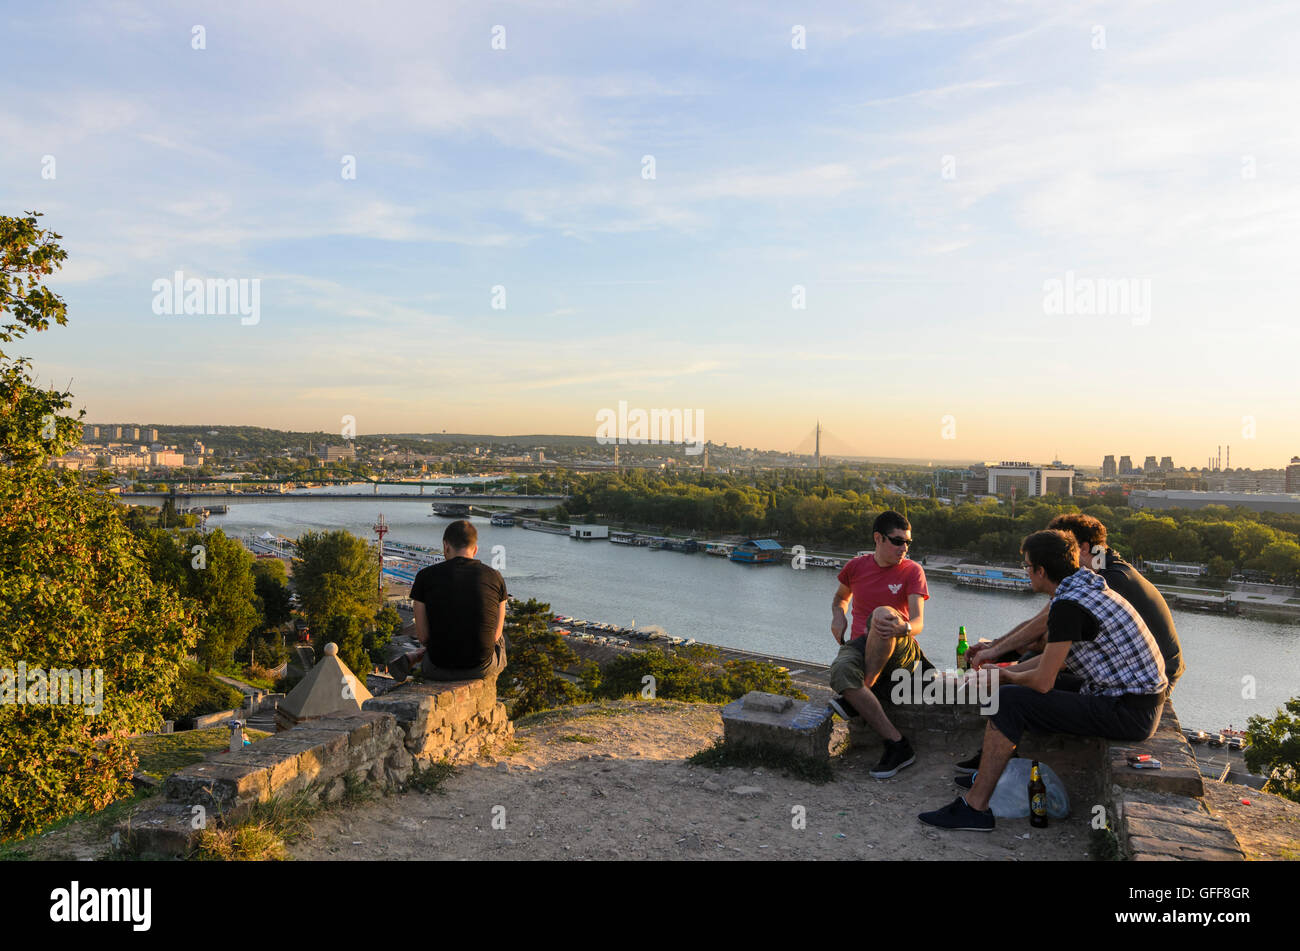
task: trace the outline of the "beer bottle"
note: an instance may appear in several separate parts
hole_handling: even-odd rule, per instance
[[[965,671],[969,669],[968,651],[968,644],[965,626],[960,626],[956,651],[957,670],[961,671]]]
[[[1031,778],[1028,788],[1030,811],[1030,825],[1037,828],[1044,828],[1048,826],[1047,805],[1047,794],[1046,787],[1040,775],[1038,761],[1032,761],[1031,768]]]

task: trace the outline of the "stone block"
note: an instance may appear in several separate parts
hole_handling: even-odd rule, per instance
[[[390,713],[370,710],[347,716],[335,715],[317,718],[311,722],[311,729],[345,732],[350,746],[360,746],[375,737],[381,737],[388,733],[388,726],[396,726],[396,718]]]
[[[210,812],[220,814],[245,801],[260,801],[269,795],[270,773],[267,767],[253,764],[220,763],[208,761],[187,766],[169,776],[163,786],[167,800],[191,805],[201,805]]]
[[[751,691],[741,698],[741,702],[743,710],[778,714],[783,713],[792,708],[795,700],[791,697],[772,694],[760,691]]]
[[[1167,857],[1175,860],[1190,861],[1244,861],[1244,855],[1239,849],[1215,848],[1160,839],[1133,836],[1128,839],[1128,847],[1135,860],[1150,857]]]
[[[268,794],[274,796],[298,775],[298,758],[296,754],[266,753],[257,748],[259,744],[236,753],[222,752],[210,758],[208,762],[236,765],[252,765],[264,767],[268,773]]]
[[[196,844],[201,830],[193,828],[194,813],[188,804],[176,803],[160,803],[114,825],[114,829],[124,850],[146,859],[166,859],[184,857]]]
[[[1131,816],[1127,815],[1124,820],[1130,840],[1159,839],[1172,844],[1231,850],[1239,850],[1240,846],[1235,836],[1224,826],[1193,825]]]
[[[340,774],[347,766],[348,734],[337,730],[298,727],[260,742],[256,745],[259,752],[270,754],[291,754],[296,756],[298,773],[308,781],[324,781]]]
[[[725,742],[743,745],[759,745],[775,747],[799,756],[829,760],[829,741],[832,724],[830,710],[825,702],[813,701],[800,702],[780,712],[747,708],[743,697],[726,705],[722,711]]]

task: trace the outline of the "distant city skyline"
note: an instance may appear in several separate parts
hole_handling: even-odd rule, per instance
[[[1060,457],[1029,458],[1014,454],[993,456],[939,457],[888,456],[878,453],[852,454],[867,459],[932,461],[936,464],[965,464],[985,462],[1006,462],[1021,460],[1037,465],[1047,465],[1057,460],[1072,467],[1101,470],[1104,462]],[[222,423],[186,421],[166,423],[150,419],[146,422],[126,419],[108,421],[87,419],[82,421],[83,426],[107,426],[140,427],[142,440],[146,429],[158,429],[169,425],[188,427],[254,426],[284,432],[325,433],[332,436],[328,431],[291,427],[284,428],[267,426],[263,423]],[[357,432],[361,436],[391,436],[412,435],[429,436],[436,440],[440,436],[473,436],[528,439],[551,436],[596,438],[594,433],[534,432],[469,432],[461,430],[437,431],[413,431],[379,430],[373,433]],[[781,453],[792,452],[812,456],[811,450],[795,447],[787,448],[758,445],[710,438],[705,441],[720,445]],[[1274,464],[1254,466],[1240,464],[1231,468],[1268,469],[1286,469],[1297,457],[1293,455]],[[1206,469],[1208,459],[1183,462],[1171,458],[1174,469]],[[823,447],[823,456],[833,458],[849,455],[830,451]],[[1221,462],[1224,469],[1230,468],[1226,457]],[[664,445],[665,451],[671,454],[672,445]],[[1161,456],[1159,469],[1168,457]],[[1146,466],[1134,463],[1135,468],[1142,469]],[[699,461],[697,456],[686,461]]]
[[[729,2],[672,9],[633,0],[610,9],[538,4],[341,6],[325,17],[308,5],[168,6],[122,0],[105,7],[56,2],[5,9],[6,68],[0,75],[0,214],[39,210],[70,256],[49,285],[68,300],[69,323],[20,342],[41,383],[70,389],[89,417],[196,419],[334,432],[349,414],[360,431],[595,433],[600,410],[617,405],[699,411],[705,440],[790,451],[819,419],[851,455],[928,459],[1030,459],[1099,467],[1105,454],[1166,455],[1191,468],[1230,443],[1234,467],[1276,468],[1300,451],[1295,262],[1300,252],[1300,146],[1288,104],[1300,100],[1300,68],[1292,50],[1300,9],[1276,5],[942,2],[914,4],[827,2],[797,13]]]

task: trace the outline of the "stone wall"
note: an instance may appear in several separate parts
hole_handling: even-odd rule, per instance
[[[118,843],[146,857],[175,857],[189,852],[207,822],[237,822],[263,801],[305,793],[331,803],[344,795],[347,778],[391,788],[401,787],[410,777],[417,762],[471,762],[489,745],[513,736],[513,726],[496,697],[495,680],[433,684],[408,684],[366,701],[360,713],[314,718],[235,752],[221,752],[175,772],[163,783],[163,801],[117,826]]]

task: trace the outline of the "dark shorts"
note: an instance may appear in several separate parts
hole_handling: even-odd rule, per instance
[[[894,650],[885,663],[873,687],[872,691],[885,707],[891,704],[890,694],[892,685],[891,676],[894,670],[901,669],[911,671],[919,665],[922,671],[933,667],[921,650],[913,636],[895,638]],[[868,638],[864,636],[841,646],[831,666],[829,674],[829,686],[838,694],[842,694],[845,690],[864,687],[865,678],[865,646]]]
[[[427,651],[421,661],[421,669],[425,679],[437,681],[452,681],[494,678],[506,667],[506,649],[504,639],[496,641],[494,656],[478,668],[462,669],[439,668],[431,664]]]
[[[1097,696],[1055,689],[1042,693],[1020,684],[1000,687],[997,699],[999,711],[991,717],[993,724],[1001,734],[1014,743],[1019,743],[1025,729],[1054,733],[1064,733],[1118,740],[1140,741],[1151,737],[1158,727],[1167,693],[1117,697]]]

